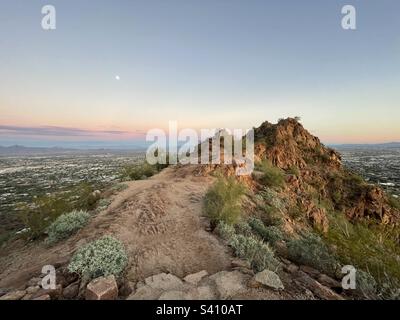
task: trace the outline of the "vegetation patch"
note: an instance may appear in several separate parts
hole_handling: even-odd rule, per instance
[[[280,265],[279,261],[275,258],[274,252],[268,244],[254,236],[246,236],[241,234],[237,234],[234,227],[227,224],[221,221],[217,227],[218,232],[224,240],[226,240],[228,244],[233,250],[236,256],[246,260],[249,262],[254,270],[259,271],[266,269],[273,271],[277,271],[279,269]]]
[[[128,262],[128,258],[122,243],[116,239],[110,236],[106,236],[104,237],[92,242],[81,248],[74,254],[68,267],[68,270],[73,273],[76,273],[85,278],[90,279],[96,278],[102,276],[114,275],[118,277],[124,270]]]
[[[260,182],[264,185],[269,187],[280,188],[284,186],[285,182],[285,176],[283,171],[279,168],[273,165],[270,161],[266,160],[262,161],[256,165],[256,169],[262,172],[263,176],[260,178]]]
[[[391,207],[397,210],[400,210],[400,201],[399,199],[394,197],[393,195],[389,195],[388,198],[388,202]]]
[[[152,176],[158,172],[157,166],[155,165],[151,165],[146,162],[145,162],[141,164],[130,164],[126,165],[123,167],[120,175],[122,180],[142,180],[148,178]]]
[[[274,226],[265,226],[263,222],[260,220],[256,218],[250,218],[249,223],[250,227],[265,241],[270,243],[273,245],[278,241],[280,241],[284,239],[284,235],[280,229],[278,227]]]
[[[400,248],[398,244],[398,239],[400,239],[400,230],[398,226],[386,226],[373,223],[369,225],[365,222],[360,222],[353,224],[347,220],[344,214],[340,213],[336,213],[329,216],[330,222],[329,232],[325,235],[327,243],[335,246],[338,257],[343,264],[348,264],[353,265],[358,269],[366,271],[372,275],[376,282],[382,297],[391,298],[400,287],[400,270],[399,266]]]
[[[47,228],[48,237],[45,241],[49,244],[53,244],[59,241],[67,238],[78,231],[80,229],[84,227],[87,223],[90,217],[89,213],[85,211],[74,211],[60,216]]]
[[[207,192],[204,199],[204,206],[206,215],[211,219],[212,224],[216,225],[220,221],[233,225],[239,222],[242,212],[241,199],[245,194],[246,189],[242,184],[236,181],[234,177],[227,177],[219,176],[214,184]]]
[[[323,240],[319,236],[311,232],[303,234],[300,238],[296,239],[292,239],[287,243],[288,253],[291,260],[301,264],[310,266],[325,273],[329,275],[335,275],[336,270],[338,265],[337,261],[334,257],[333,254]]]
[[[95,208],[99,199],[98,197],[93,195],[94,188],[87,184],[81,184],[64,192],[55,194],[38,197],[29,205],[25,205],[19,208],[19,217],[27,230],[26,235],[29,239],[37,239],[43,236],[46,230],[60,215],[77,210],[89,211]]]

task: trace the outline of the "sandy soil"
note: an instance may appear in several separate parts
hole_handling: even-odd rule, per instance
[[[148,180],[129,182],[129,187],[114,197],[112,202],[108,209],[93,217],[89,225],[68,240],[50,248],[41,243],[33,243],[27,244],[22,241],[15,242],[12,247],[0,252],[0,288],[16,288],[24,283],[31,277],[39,273],[43,265],[50,264],[66,263],[75,250],[89,241],[107,234],[113,235],[124,243],[130,259],[127,274],[128,279],[132,281],[141,280],[148,276],[162,272],[169,272],[181,277],[202,270],[206,270],[211,274],[227,268],[230,264],[230,255],[225,246],[216,238],[205,230],[206,221],[202,214],[202,198],[212,182],[212,178],[195,176],[194,167],[188,166],[183,168],[168,168]]]

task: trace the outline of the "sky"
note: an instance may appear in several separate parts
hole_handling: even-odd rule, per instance
[[[168,121],[177,121],[180,128],[249,128],[260,125],[264,121],[276,122],[279,118],[300,116],[305,127],[327,144],[346,143],[370,143],[400,141],[400,2],[396,0],[325,0],[156,0],[95,0],[0,0],[0,145],[55,146],[132,146],[143,140],[148,130],[154,128],[168,129]],[[344,30],[341,25],[342,7],[350,3],[356,8],[357,30]],[[56,7],[56,30],[46,30],[41,28],[42,7],[48,3]]]

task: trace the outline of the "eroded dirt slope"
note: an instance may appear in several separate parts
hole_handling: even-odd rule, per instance
[[[206,222],[202,216],[202,204],[201,200],[212,181],[210,177],[196,176],[193,166],[188,166],[183,168],[168,168],[159,174],[147,180],[130,182],[128,188],[114,197],[112,202],[108,209],[93,217],[89,225],[69,239],[53,247],[46,247],[43,243],[39,244],[35,243],[27,244],[22,241],[16,242],[0,254],[0,287],[17,287],[22,284],[34,274],[39,273],[43,265],[63,263],[67,262],[74,251],[79,247],[90,241],[106,234],[110,234],[119,239],[124,243],[130,259],[126,274],[129,280],[136,281],[160,272],[169,272],[181,277],[202,270],[206,270],[211,274],[227,268],[230,264],[230,257],[226,247],[221,244],[216,237],[206,231],[204,226]]]

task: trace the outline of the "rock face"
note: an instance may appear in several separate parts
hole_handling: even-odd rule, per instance
[[[267,269],[261,272],[260,272],[255,275],[254,280],[266,286],[276,289],[284,289],[284,286],[281,280],[278,275],[274,272]]]
[[[114,276],[112,274],[111,276],[98,278],[90,282],[87,287],[85,296],[86,300],[113,300],[117,299],[118,295],[118,286]]]
[[[390,206],[387,197],[381,188],[369,185],[361,179],[357,179],[354,174],[342,166],[340,153],[323,145],[318,138],[309,133],[295,118],[281,119],[277,124],[265,122],[255,129],[255,162],[267,160],[277,167],[286,171],[286,190],[297,203],[303,213],[315,227],[324,232],[328,232],[329,224],[325,208],[321,208],[320,201],[325,200],[332,202],[334,209],[345,213],[349,219],[355,221],[367,218],[379,221],[384,224],[400,224],[400,214],[399,210]],[[297,171],[295,175],[288,175],[288,170]],[[260,175],[257,171],[254,175]]]

